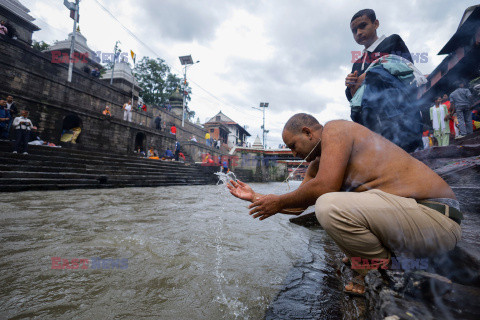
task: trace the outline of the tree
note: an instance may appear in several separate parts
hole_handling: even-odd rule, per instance
[[[192,122],[192,119],[194,119],[196,113],[195,112],[195,111],[187,109],[189,111],[186,111],[187,115],[187,118],[190,119],[188,120]]]
[[[49,45],[43,41],[37,42],[39,41],[33,40],[32,44],[32,48],[41,51],[46,50],[51,46]]]
[[[177,88],[181,91],[183,79],[172,73],[170,73],[170,69],[163,59],[158,58],[156,59],[151,59],[148,57],[144,57],[135,65],[135,77],[139,83],[141,90],[140,95],[146,104],[152,104],[161,105],[167,102],[168,98],[174,93]],[[190,95],[191,89],[187,84],[186,89],[187,93],[186,102],[190,101]]]
[[[175,74],[169,73],[166,79],[165,87],[165,91],[167,98],[171,96],[177,89],[178,87],[179,91],[180,92],[181,92],[180,88],[181,88],[182,79],[180,78]]]
[[[166,95],[166,80],[169,73],[170,69],[163,59],[158,58],[156,59],[151,59],[148,57],[144,57],[135,65],[135,77],[139,83],[141,89],[140,95],[146,104],[154,104],[159,105],[165,103],[167,98]]]

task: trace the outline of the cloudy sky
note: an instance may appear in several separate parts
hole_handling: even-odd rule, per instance
[[[371,8],[375,10],[380,23],[377,35],[397,33],[403,38],[412,53],[428,53],[428,62],[415,64],[424,74],[430,73],[444,58],[436,55],[456,30],[465,9],[479,2],[472,0],[345,1],[307,0],[195,0],[189,1],[167,0],[80,0],[80,29],[93,51],[112,52],[116,40],[120,40],[122,51],[134,50],[138,59],[144,56],[164,58],[174,73],[183,74],[178,56],[191,54],[194,60],[201,62],[188,68],[187,75],[192,87],[192,100],[190,105],[202,122],[221,111],[247,129],[253,136],[248,140],[252,143],[257,134],[261,137],[262,112],[254,109],[261,102],[271,103],[266,112],[267,146],[276,147],[281,141],[281,132],[284,123],[293,113],[304,112],[315,114],[321,123],[334,119],[349,119],[349,108],[344,93],[344,78],[351,68],[352,52],[364,49],[354,42],[349,26],[352,15],[360,9]],[[65,40],[74,25],[62,0],[19,0],[29,8],[36,23],[42,30],[34,34],[34,39],[52,44],[55,40]],[[140,40],[135,39],[121,24]]]

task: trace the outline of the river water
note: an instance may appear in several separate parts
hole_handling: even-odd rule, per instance
[[[286,276],[297,261],[306,257],[309,240],[316,231],[289,223],[290,216],[280,214],[260,222],[248,215],[248,203],[232,197],[223,185],[215,186],[190,186],[94,190],[42,191],[2,194],[2,205],[0,209],[0,318],[155,319],[261,319],[283,285]],[[285,183],[251,184],[257,192],[281,194],[287,191]],[[88,269],[74,268],[73,259],[89,259]],[[93,266],[93,259],[115,259],[117,264],[107,260]],[[67,259],[66,265],[63,261],[53,263],[52,258]],[[291,182],[294,189],[298,182]]]

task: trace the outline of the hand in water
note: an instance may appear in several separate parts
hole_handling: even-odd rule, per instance
[[[252,213],[254,218],[260,217],[259,221],[265,219],[281,211],[283,208],[280,202],[280,196],[271,194],[263,197],[251,204],[248,208],[252,209],[249,214],[252,215]]]
[[[238,180],[235,181],[231,180],[227,185],[232,195],[243,200],[252,201],[255,195],[255,193],[252,188],[248,185]]]

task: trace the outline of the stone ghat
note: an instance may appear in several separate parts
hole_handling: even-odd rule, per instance
[[[34,190],[53,190],[87,188],[145,187],[180,185],[194,185],[215,184],[217,180],[213,173],[218,171],[218,167],[204,167],[172,161],[165,161],[108,153],[92,152],[63,148],[57,148],[42,146],[29,146],[29,155],[12,154],[12,146],[7,142],[0,142],[0,192],[8,192]]]
[[[265,319],[352,319],[396,320],[407,319],[411,320],[456,319],[480,319],[480,169],[480,133],[478,132],[459,140],[455,140],[453,145],[446,147],[435,147],[411,154],[429,166],[450,184],[460,202],[464,218],[462,222],[462,239],[454,250],[447,254],[429,259],[427,270],[402,270],[371,271],[366,278],[366,297],[352,297],[342,292],[343,286],[352,276],[352,271],[339,262],[343,255],[318,224],[313,213],[290,219],[292,222],[309,228],[314,231],[307,249],[307,256],[301,261],[297,262],[287,276],[284,286],[267,311]]]

